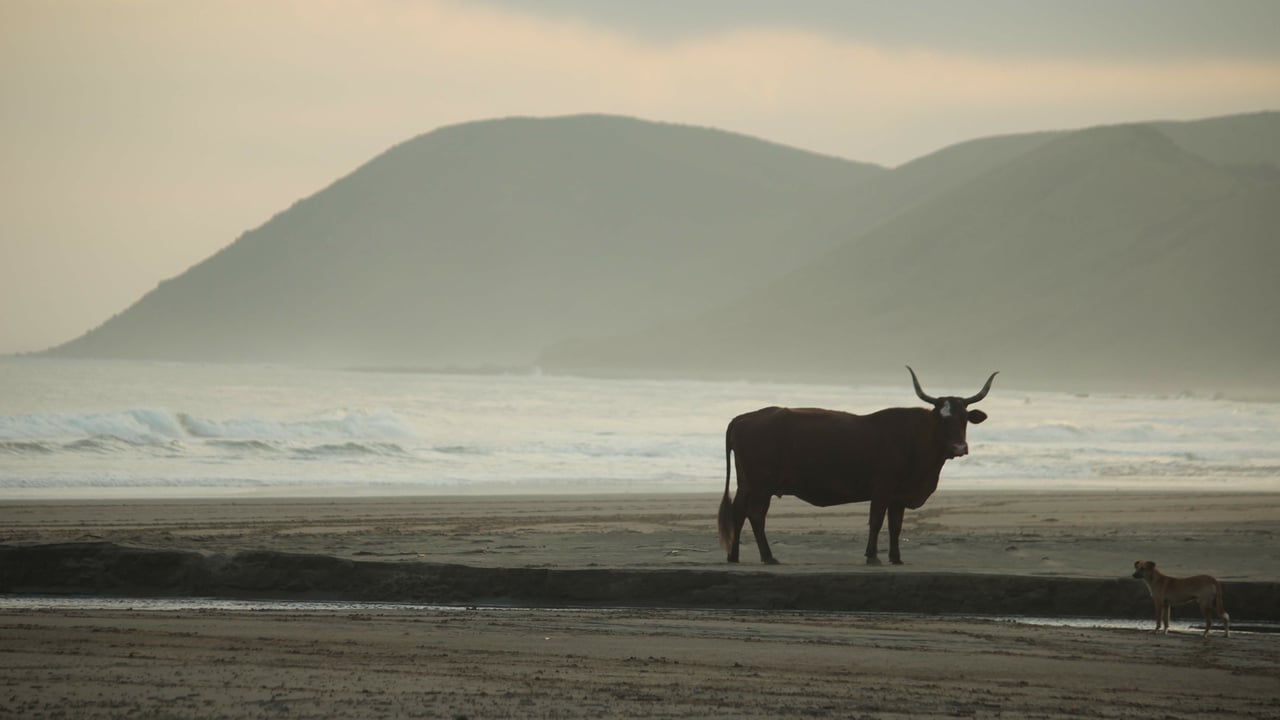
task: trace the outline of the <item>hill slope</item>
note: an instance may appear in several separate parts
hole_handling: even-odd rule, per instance
[[[1178,127],[1193,153],[1154,125],[1103,127],[1043,137],[1009,159],[851,239],[818,260],[764,288],[729,301],[719,309],[614,341],[564,343],[548,351],[543,363],[561,369],[628,367],[680,373],[865,377],[869,374],[899,382],[902,363],[940,370],[943,379],[965,388],[1000,368],[1007,382],[1091,389],[1233,389],[1280,385],[1274,358],[1280,349],[1280,292],[1272,276],[1280,263],[1280,173],[1266,170],[1268,159],[1249,169],[1237,169],[1242,140],[1234,139],[1230,158],[1216,157],[1206,137],[1219,136],[1223,119]],[[1273,113],[1262,137],[1274,138],[1280,125]],[[876,183],[881,188],[912,166],[904,166]]]
[[[444,128],[398,145],[323,191],[307,198],[182,275],[162,283],[137,304],[83,336],[51,351],[60,356],[427,366],[529,364],[545,345],[566,336],[602,334],[635,328],[727,295],[794,267],[833,246],[840,239],[809,232],[778,241],[785,230],[886,171],[882,168],[821,156],[726,132],[603,116],[579,116],[549,119],[505,119]]]

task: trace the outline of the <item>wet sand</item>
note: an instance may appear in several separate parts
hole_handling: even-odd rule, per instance
[[[200,501],[0,501],[0,543],[107,541],[133,547],[220,553],[256,550],[323,555],[357,560],[418,561],[512,568],[728,568],[714,534],[719,494],[654,495],[492,496],[424,498],[223,499]],[[775,554],[783,563],[772,572],[938,572],[1105,578],[1128,576],[1135,558],[1154,559],[1170,574],[1210,573],[1224,579],[1280,581],[1280,493],[950,493],[942,489],[920,510],[906,512],[903,533],[903,567],[866,567],[863,561],[867,520],[866,503],[819,509],[792,498],[776,499],[768,517],[768,533]],[[746,527],[739,570],[759,569],[758,553]],[[887,562],[887,528],[881,532],[881,557]]]
[[[1246,632],[1200,638],[1191,608],[1175,610],[1174,632],[1164,637],[1133,628],[1060,628],[956,617],[872,615],[817,610],[717,608],[714,600],[705,607],[605,609],[487,609],[331,611],[0,609],[0,717],[994,717],[1273,717],[1280,677],[1280,643],[1275,635]],[[308,554],[350,568],[458,567],[497,573],[616,573],[661,584],[666,578],[802,585],[847,579],[902,582],[927,592],[942,577],[950,594],[965,595],[965,582],[1107,582],[1123,590],[1117,617],[1142,616],[1142,584],[1126,578],[1135,558],[1156,559],[1170,574],[1213,573],[1226,583],[1228,608],[1239,626],[1264,613],[1231,588],[1280,582],[1280,494],[950,494],[942,491],[905,523],[904,566],[867,567],[862,561],[866,505],[817,509],[790,498],[776,501],[768,522],[771,541],[784,566],[762,566],[749,543],[738,566],[727,565],[713,535],[717,495],[597,496],[0,503],[5,547],[21,549],[62,542],[192,553],[192,557],[227,558],[239,553]]]
[[[352,717],[488,718],[1056,717],[1275,718],[1276,687],[1280,687],[1280,642],[1263,635],[1204,638],[1183,632],[1158,637],[1141,631],[1033,627],[993,621],[797,613],[627,610],[613,611],[462,610],[364,613],[220,612],[0,612],[4,664],[0,716],[32,718],[181,717],[185,718]]]

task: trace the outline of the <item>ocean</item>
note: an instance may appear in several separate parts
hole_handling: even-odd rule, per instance
[[[645,492],[721,492],[724,486],[724,428],[732,416],[768,405],[815,406],[865,413],[885,407],[919,405],[904,369],[902,384],[891,387],[739,382],[601,379],[532,374],[478,375],[326,370],[295,367],[13,358],[0,361],[0,499],[232,497]],[[940,490],[1163,490],[1280,491],[1280,405],[1205,398],[1067,394],[1015,390],[1016,384],[1000,375],[981,406],[991,419],[969,429],[970,456],[948,462],[943,471]],[[925,372],[921,381],[931,394],[973,394],[985,377],[964,388],[933,387]]]

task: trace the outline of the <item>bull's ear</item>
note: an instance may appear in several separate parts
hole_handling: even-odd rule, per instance
[[[988,416],[983,411],[976,409],[968,410],[968,421],[973,424],[979,424],[985,421]]]

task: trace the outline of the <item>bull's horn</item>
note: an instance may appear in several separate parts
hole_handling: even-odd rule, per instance
[[[971,397],[967,398],[964,402],[966,405],[978,402],[985,398],[989,391],[993,380],[999,371],[997,371],[992,373],[979,393]]]
[[[907,368],[911,374],[914,387],[916,393],[920,399],[932,405],[937,405],[938,401],[937,399],[926,394],[922,389],[913,369],[908,364]]]

